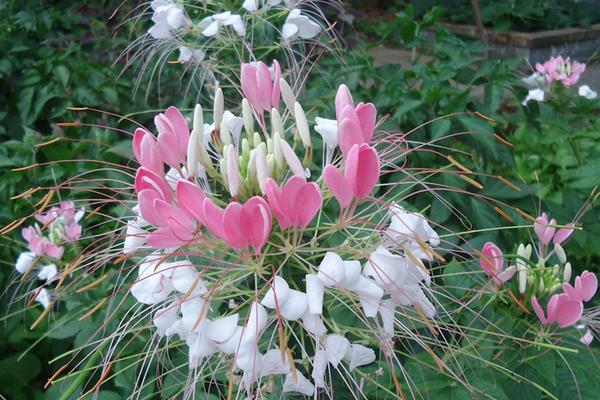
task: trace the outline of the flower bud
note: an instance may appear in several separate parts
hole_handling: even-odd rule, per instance
[[[285,159],[282,152],[280,143],[281,139],[281,136],[280,132],[275,132],[273,136],[273,153],[275,160],[277,166],[281,168],[285,165]]]
[[[528,244],[525,248],[524,257],[528,260],[530,259],[532,252],[533,249],[531,244]]]
[[[190,176],[195,176],[198,163],[199,151],[199,147],[202,146],[199,142],[198,137],[198,131],[192,130],[189,140],[187,150],[187,169]]]
[[[279,112],[275,107],[271,111],[271,123],[272,131],[273,133],[278,132],[283,136],[285,132],[284,133],[284,128],[280,113]]]
[[[272,154],[273,152],[273,142],[271,138],[268,138],[266,142],[267,148],[267,154]]]
[[[230,133],[226,123],[222,120],[219,131],[221,142],[224,146],[231,144],[232,142]]]
[[[267,162],[266,147],[263,143],[263,145],[259,146],[255,149],[256,151],[256,173],[259,186],[261,193],[265,194],[266,181],[269,176],[269,168]]]
[[[274,158],[272,154],[268,154],[267,157],[267,164],[270,177],[271,176],[273,175],[275,168],[275,162]]]
[[[571,264],[568,261],[564,266],[563,277],[563,281],[564,283],[568,283],[570,280],[572,272]]]
[[[555,242],[554,249],[556,254],[561,264],[565,264],[567,259],[566,256],[566,254],[563,248],[560,244],[556,243]]]
[[[559,265],[557,264],[555,264],[552,269],[552,273],[554,277],[558,277],[560,269]]]
[[[255,132],[253,136],[254,147],[257,147],[261,145],[262,141],[262,139],[259,133],[257,132]]]
[[[526,290],[527,284],[527,267],[523,265],[517,265],[518,277],[518,289],[520,294],[524,294]]]
[[[192,129],[197,132],[203,132],[204,125],[203,118],[203,110],[200,104],[196,104],[194,111],[193,123],[193,127]]]
[[[229,191],[232,197],[237,197],[240,189],[241,183],[241,178],[238,163],[237,157],[234,146],[232,144],[228,144],[224,150],[227,155],[227,176]]]
[[[249,158],[247,170],[247,178],[250,179],[256,176],[256,149],[253,149],[249,151]]]
[[[242,114],[244,126],[246,132],[249,137],[254,133],[254,119],[251,107],[249,102],[245,97],[242,101]]]
[[[288,109],[293,116],[294,114],[294,104],[296,103],[296,99],[294,94],[291,88],[287,82],[282,78],[280,78],[280,88],[282,97],[285,104]],[[281,132],[282,136],[285,132]]]
[[[223,119],[224,107],[224,100],[223,93],[221,88],[217,88],[214,99],[213,114],[213,121],[215,127],[220,127]]]
[[[305,178],[305,172],[300,161],[294,151],[290,146],[284,139],[280,139],[280,145],[285,159],[291,171],[296,175]]]
[[[545,288],[544,281],[541,277],[539,283],[539,291],[538,291],[539,293],[543,292]]]
[[[311,142],[309,126],[306,117],[305,113],[301,105],[297,101],[294,105],[294,115],[296,120],[296,124],[298,131],[304,147],[311,147]]]
[[[250,146],[248,141],[247,138],[243,138],[241,144],[242,153],[244,156],[248,156],[250,152]]]

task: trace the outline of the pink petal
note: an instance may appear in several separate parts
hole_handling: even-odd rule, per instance
[[[372,137],[375,130],[376,120],[376,116],[377,112],[375,106],[371,103],[364,104],[360,103],[356,108],[356,112],[358,116],[363,137],[363,142],[367,144],[371,142]]]
[[[166,110],[164,114],[170,121],[177,139],[178,145],[178,150],[180,157],[186,158],[185,157],[187,150],[190,134],[189,128],[186,120],[179,110],[175,107],[171,106]]]
[[[354,145],[359,145],[364,143],[363,138],[362,131],[358,121],[356,121],[346,118],[339,123],[338,128],[338,144],[345,157]]]
[[[296,175],[290,178],[286,183],[283,188],[281,200],[282,206],[290,220],[290,224],[294,226],[298,226],[298,214],[297,201],[298,195],[300,191],[306,184],[305,178]]]
[[[150,134],[146,134],[142,139],[140,145],[140,157],[138,160],[141,165],[156,173],[160,175],[164,174],[163,162],[160,156],[160,153],[158,145],[154,136]]]
[[[226,242],[234,249],[240,249],[247,246],[248,242],[247,234],[250,227],[242,225],[241,221],[242,219],[242,205],[236,202],[231,202],[226,208],[223,215],[223,224]]]
[[[207,198],[203,203],[203,209],[201,214],[204,218],[204,223],[207,228],[216,236],[226,241],[226,237],[224,227],[224,210],[214,204],[211,200]]]
[[[322,204],[322,195],[320,189],[313,181],[304,185],[299,192],[296,201],[295,208],[297,221],[296,222],[300,228],[306,228],[310,223],[321,208]]]
[[[291,222],[286,210],[283,206],[282,201],[282,193],[277,184],[273,179],[267,178],[265,185],[265,190],[268,201],[270,206],[273,213],[277,219],[282,230],[286,229],[290,226]]]
[[[175,230],[181,229],[182,230],[191,233],[194,229],[194,225],[191,219],[180,209],[172,204],[163,201],[159,199],[154,201],[154,207],[157,213],[161,216],[168,226],[172,227]]]
[[[185,244],[191,240],[191,237],[189,237],[178,235],[181,232],[175,232],[172,228],[167,226],[168,227],[161,227],[145,236],[146,241],[150,247],[159,249],[162,248],[178,247]]]
[[[555,244],[561,244],[565,241],[571,236],[574,231],[574,229],[570,228],[562,228],[557,231],[555,235],[553,240]],[[572,227],[574,226],[573,222],[566,225]]]
[[[256,196],[248,200],[244,205],[242,217],[240,221],[240,225],[244,226],[247,233],[246,238],[253,247],[256,253],[259,253],[262,247],[267,241],[271,231],[272,218],[268,205],[262,197]]]
[[[347,86],[344,84],[340,85],[336,94],[335,101],[336,115],[336,119],[341,120],[341,113],[344,108],[349,105],[354,109],[354,105],[351,93]]]
[[[257,64],[257,93],[258,99],[257,99],[261,109],[266,111],[270,111],[271,107],[272,81],[269,69],[265,63],[260,60]]]
[[[48,256],[57,260],[61,258],[64,253],[64,247],[56,245],[50,243],[45,246],[45,252]]]
[[[151,189],[144,189],[138,193],[138,202],[141,216],[149,223],[155,226],[161,226],[165,225],[165,222],[161,215],[156,212],[155,205],[155,200],[160,200],[161,198],[159,194],[155,191]]]
[[[160,155],[163,161],[170,166],[177,169],[184,160],[185,156],[185,153],[181,154],[179,150],[179,141],[170,120],[163,114],[155,116],[154,122],[159,132],[157,139],[160,151]]]
[[[140,193],[142,190],[149,189],[156,191],[159,196],[164,200],[168,202],[170,201],[172,197],[171,190],[169,186],[164,177],[162,177],[144,167],[140,167],[137,171],[135,179],[135,189],[137,193]]]
[[[361,199],[366,198],[372,191],[379,179],[380,171],[379,157],[375,149],[365,144],[360,146],[358,157],[358,166],[355,184],[355,196]]]
[[[133,152],[135,157],[138,162],[141,162],[141,142],[144,136],[147,135],[151,135],[148,131],[142,128],[137,128],[134,133],[132,143]]]
[[[562,287],[563,289],[563,291],[569,298],[574,299],[579,299],[579,298],[578,294],[573,286],[569,283],[564,283]],[[577,277],[576,280],[579,279],[579,277]]]
[[[480,263],[480,267],[485,271],[488,276],[493,277],[500,273],[502,271],[503,261],[503,256],[501,251],[498,246],[491,242],[486,242],[483,247],[481,252]]]
[[[540,320],[544,326],[548,322],[545,316],[544,312],[537,299],[536,296],[532,296],[531,301],[532,306],[535,313]]]
[[[242,91],[244,95],[256,110],[260,108],[258,103],[257,88],[257,74],[256,67],[251,64],[245,63],[241,65],[241,81]]]
[[[204,224],[204,217],[203,212],[204,210],[204,201],[206,197],[203,190],[199,187],[191,182],[186,180],[179,180],[177,184],[176,191],[177,200],[182,210],[197,221]]]
[[[587,302],[593,298],[598,288],[598,281],[596,276],[593,272],[584,271],[581,275],[581,289],[577,291],[580,293],[582,300]],[[576,283],[576,290],[577,288],[577,281]]]
[[[556,320],[561,328],[564,328],[575,324],[581,318],[583,311],[583,304],[579,301],[568,300],[561,303],[557,310]]]
[[[339,203],[341,208],[347,207],[351,202],[354,196],[352,188],[347,180],[337,168],[330,164],[328,164],[323,171],[323,181],[327,187],[337,200]]]
[[[566,295],[562,294],[554,294],[550,299],[547,305],[547,324],[551,324],[556,321],[557,314],[559,306],[562,300],[563,302],[562,296],[568,297]]]

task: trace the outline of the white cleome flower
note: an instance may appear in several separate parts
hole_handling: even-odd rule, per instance
[[[232,26],[236,33],[240,36],[245,36],[245,27],[240,15],[233,14],[229,11],[221,13],[217,14],[205,18],[200,22],[198,26],[202,31],[201,34],[207,37],[212,37],[217,35],[221,27],[228,26]]]
[[[47,282],[49,282],[53,280],[57,275],[58,274],[56,265],[52,263],[53,264],[44,265],[40,270],[38,273],[38,278]]]
[[[22,252],[19,256],[15,264],[15,270],[21,274],[26,273],[32,266],[36,258],[35,253],[31,252]]]
[[[393,241],[393,245],[401,249],[417,258],[425,260],[433,260],[433,253],[422,244],[426,243],[433,247],[439,245],[440,241],[438,234],[432,229],[427,220],[422,214],[408,211],[398,204],[392,204],[390,208],[391,221],[390,225],[386,231],[385,236]]]
[[[536,89],[530,89],[526,97],[522,103],[522,105],[526,106],[528,102],[532,100],[534,101],[543,102],[545,97],[545,93],[544,90],[538,88]]]
[[[277,5],[281,3],[283,1],[281,0],[245,0],[242,6],[245,9],[250,12],[254,12],[258,11],[259,8],[264,8]]]
[[[200,62],[204,59],[205,55],[204,51],[200,49],[193,49],[193,50],[186,46],[181,46],[178,48],[179,54],[178,61],[183,63],[190,62],[196,62],[196,63]]]
[[[310,39],[316,36],[321,30],[321,26],[312,20],[307,16],[302,14],[300,9],[292,9],[290,12],[282,29],[282,36],[284,40],[291,41],[298,38],[306,39]]]
[[[578,92],[579,96],[585,97],[586,99],[591,100],[596,98],[597,96],[597,92],[593,90],[587,85],[583,85],[578,88]]]
[[[534,72],[534,73],[528,76],[521,79],[521,80],[525,85],[528,89],[541,89],[545,91],[549,90],[549,83],[545,77],[538,72]]]
[[[182,28],[187,24],[183,6],[167,0],[156,0],[151,3],[151,7],[154,12],[152,18],[154,25],[147,31],[154,39],[167,39],[172,38],[174,32]]]
[[[36,294],[35,301],[41,304],[45,309],[49,307],[51,301],[51,297],[50,293],[47,289],[43,288]]]

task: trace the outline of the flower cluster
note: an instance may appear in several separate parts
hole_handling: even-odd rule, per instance
[[[515,264],[504,269],[504,256],[498,245],[488,241],[482,248],[480,258],[480,266],[496,286],[501,286],[513,277],[517,272],[518,280],[518,291],[521,296],[530,293],[532,309],[545,327],[556,323],[562,328],[573,326],[581,320],[584,308],[583,303],[591,300],[597,290],[598,284],[596,274],[586,271],[576,277],[574,286],[570,284],[572,269],[562,245],[573,234],[574,224],[570,223],[561,228],[557,228],[557,221],[553,219],[549,220],[545,212],[534,220],[534,230],[538,240],[536,252],[539,260],[535,264],[530,261],[534,246],[520,244],[517,249]],[[538,300],[538,296],[549,297],[546,314]],[[592,339],[590,330],[581,338],[584,343],[589,344]],[[551,267],[547,265],[553,256],[560,262]],[[562,288],[562,293],[557,292]]]
[[[313,39],[323,30],[322,25],[308,16],[304,10],[292,7],[291,2],[280,0],[245,0],[242,6],[244,14],[236,14],[229,10],[220,10],[212,14],[205,14],[200,21],[194,22],[185,9],[184,3],[173,0],[153,0],[150,4],[152,15],[151,19],[153,24],[148,30],[148,34],[154,39],[175,45],[179,50],[179,62],[187,62],[200,63],[205,59],[208,46],[208,40],[217,38],[230,28],[242,41],[247,34],[247,29],[255,30],[256,24],[265,20],[265,13],[273,14],[273,19],[281,14],[282,9],[287,11],[287,16],[278,31],[282,41],[289,44],[294,41]]]
[[[28,276],[33,270],[37,268],[37,278],[44,281],[48,284],[55,280],[58,273],[56,264],[63,256],[65,249],[63,244],[75,242],[80,239],[82,232],[82,227],[79,222],[83,216],[85,210],[76,208],[73,202],[66,201],[57,206],[52,207],[45,213],[35,214],[35,218],[42,226],[36,224],[22,229],[22,236],[27,242],[29,250],[21,253],[15,264],[16,271],[24,276]],[[36,292],[36,300],[47,308],[50,302],[50,294],[44,287]]]
[[[554,84],[560,82],[564,87],[568,88],[576,84],[585,70],[586,64],[575,61],[571,61],[568,57],[566,59],[560,56],[550,58],[542,64],[538,63],[535,65],[536,71],[531,75],[522,79],[523,83],[530,89],[522,104],[525,105],[532,100],[540,102],[546,100],[546,94],[550,92]],[[597,93],[591,89],[588,85],[583,85],[578,88],[578,94],[590,100],[597,98]]]
[[[325,201],[332,195],[340,206],[340,218],[349,219],[360,203],[372,195],[381,173],[379,154],[372,143],[376,127],[376,109],[372,103],[355,103],[347,86],[341,85],[335,98],[336,130],[328,134],[326,164],[319,179],[310,183],[313,140],[305,112],[281,74],[279,65],[275,60],[271,68],[262,62],[241,65],[242,117],[225,110],[222,90],[216,90],[213,108],[213,124],[205,124],[202,106],[196,106],[191,133],[183,115],[173,106],[154,118],[157,136],[140,127],[133,136],[133,151],[140,165],[135,178],[137,217],[128,223],[124,249],[130,255],[144,249],[153,250],[138,265],[138,278],[130,290],[139,302],[157,307],[153,320],[159,335],[176,336],[187,342],[190,367],[194,368],[208,362],[214,354],[230,356],[234,367],[242,372],[241,386],[250,393],[254,383],[270,375],[286,375],[283,390],[312,395],[317,388],[325,387],[327,366],[337,369],[342,360],[347,360],[350,370],[375,361],[375,351],[359,343],[352,343],[342,332],[331,332],[324,322],[328,304],[336,298],[359,299],[363,318],[380,319],[387,337],[394,336],[396,307],[413,307],[416,312],[430,318],[435,315],[435,307],[424,291],[432,282],[424,261],[433,261],[440,239],[422,214],[408,211],[398,204],[389,205],[388,225],[382,235],[376,234],[368,241],[370,254],[362,265],[359,255],[351,254],[345,260],[341,252],[310,250],[320,261],[318,266],[310,267],[281,262],[281,253],[311,245],[312,240],[303,233],[310,229],[317,235],[322,226],[310,227],[316,216],[324,213]],[[273,347],[265,337],[269,329],[282,330],[282,320],[287,324],[297,322],[313,341],[311,381],[296,368],[293,355],[282,338],[279,347]],[[199,271],[198,257],[190,256],[198,246],[204,247],[203,256],[215,251],[221,261],[242,256],[242,271],[264,275],[264,282],[241,299],[236,267],[228,264],[222,274]],[[278,265],[272,273],[263,270],[264,262],[273,256]],[[213,305],[216,299],[225,299],[229,305],[226,309]],[[288,113],[279,110],[282,97]],[[301,280],[293,277],[302,271]]]

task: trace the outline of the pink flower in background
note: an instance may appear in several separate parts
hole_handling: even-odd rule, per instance
[[[137,128],[134,134],[133,141],[133,151],[136,159],[140,165],[158,174],[163,174],[164,172],[163,162],[161,158],[158,144],[154,135],[142,128]]]
[[[550,225],[556,225],[557,223],[555,219],[548,221],[547,213],[542,213],[542,215],[536,218],[534,224],[534,230],[539,239],[541,243],[545,245],[549,244],[553,237],[556,231],[556,228]]]
[[[271,71],[264,62],[260,61],[253,63],[244,63],[241,67],[241,81],[242,91],[244,95],[257,112],[261,113],[265,111],[270,112],[272,108],[279,108],[280,97],[281,93],[280,86],[281,71],[280,66],[277,60],[273,60]]]
[[[495,244],[491,242],[486,242],[481,251],[480,262],[480,266],[484,271],[492,280],[495,284],[499,286],[511,279],[517,269],[511,266],[505,270],[503,268],[504,263],[503,254],[499,247]]]
[[[598,281],[596,275],[593,273],[588,271],[584,271],[581,275],[576,277],[574,287],[569,283],[563,283],[563,289],[564,293],[569,296],[570,299],[579,301],[586,302],[592,299],[596,292],[598,288]]]
[[[332,164],[328,164],[323,171],[323,179],[325,184],[336,198],[343,209],[351,203],[354,198],[363,199],[367,197],[373,190],[379,178],[380,168],[379,157],[375,149],[366,144],[355,145],[351,148],[346,157],[343,173]]]
[[[292,176],[287,182],[281,190],[276,182],[269,177],[266,182],[266,193],[268,201],[275,216],[279,222],[280,228],[283,230],[291,226],[302,228],[306,228],[320,209],[322,204],[322,195],[318,186],[313,182],[308,182],[303,178],[296,176]]]
[[[47,256],[51,258],[57,259],[61,258],[64,252],[64,247],[54,244],[41,236],[36,230],[33,226],[22,229],[22,235],[24,239],[28,242],[28,246],[30,250],[38,256]]]
[[[158,132],[157,141],[160,158],[167,164],[175,169],[179,169],[180,165],[185,163],[190,133],[186,120],[177,108],[171,106],[165,112],[155,116],[154,121]],[[139,153],[140,157],[139,162],[150,163],[155,167],[159,169],[158,165],[157,155],[153,154],[146,155],[142,148],[142,144],[140,139]],[[134,142],[134,149],[138,146]]]
[[[536,70],[541,74],[546,75],[548,82],[557,81],[561,81],[567,88],[577,83],[581,75],[586,70],[586,64],[575,61],[571,61],[568,57],[565,59],[560,55],[556,57],[552,57],[542,64],[538,63],[536,65]]]
[[[347,86],[342,84],[339,88],[335,98],[338,139],[338,143],[343,154],[347,155],[351,148],[355,145],[368,144],[370,143],[375,130],[377,112],[375,106],[371,103],[359,103],[355,108],[351,94]]]
[[[550,325],[557,322],[561,328],[572,326],[581,318],[583,311],[583,305],[581,301],[571,299],[568,295],[563,293],[564,294],[554,294],[550,299],[547,306],[547,315],[545,315],[544,311],[535,296],[532,296],[531,303],[534,311],[544,326],[545,325]]]
[[[565,225],[570,227],[568,228],[562,228],[558,230],[554,236],[553,241],[556,244],[561,244],[565,241],[571,236],[574,231],[575,230],[571,227],[575,227],[573,223],[570,223]]]

